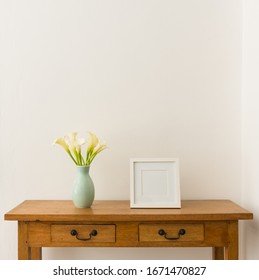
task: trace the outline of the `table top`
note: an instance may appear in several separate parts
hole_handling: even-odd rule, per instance
[[[130,202],[126,200],[96,200],[90,208],[75,208],[71,200],[26,200],[12,210],[5,214],[5,220],[30,221],[62,221],[83,222],[94,221],[98,222],[127,221],[181,221],[224,220],[244,220],[253,218],[253,214],[240,206],[229,200],[182,200],[180,209],[159,209],[151,208],[147,209],[139,208],[130,208]]]

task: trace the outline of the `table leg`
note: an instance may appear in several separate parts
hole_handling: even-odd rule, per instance
[[[224,260],[224,247],[214,247],[212,253],[212,259],[215,260]]]
[[[228,224],[228,237],[229,243],[227,247],[225,249],[225,259],[228,260],[238,260],[238,221],[230,221]]]
[[[41,260],[42,258],[42,248],[40,247],[31,247],[30,250],[30,259],[33,260]]]
[[[27,234],[27,223],[23,222],[18,222],[18,259],[21,260],[28,260],[30,257],[29,249],[28,245]]]

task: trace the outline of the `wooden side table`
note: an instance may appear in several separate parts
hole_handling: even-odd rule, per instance
[[[18,220],[18,259],[42,259],[42,247],[213,247],[212,259],[238,259],[238,220],[253,219],[253,214],[228,200],[190,200],[182,201],[182,209],[131,209],[129,201],[95,201],[91,208],[83,209],[74,208],[72,201],[27,200],[5,214],[5,220]]]

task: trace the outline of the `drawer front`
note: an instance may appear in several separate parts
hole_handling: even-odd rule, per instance
[[[177,242],[184,241],[204,241],[204,224],[182,224],[139,224],[139,242],[158,242],[179,241]]]
[[[102,242],[115,242],[115,225],[101,225],[51,225],[51,238],[52,242],[67,242],[71,243],[85,242],[89,243]]]

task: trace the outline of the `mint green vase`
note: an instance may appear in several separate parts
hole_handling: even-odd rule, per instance
[[[90,166],[77,166],[76,169],[76,174],[73,183],[73,202],[76,208],[87,208],[91,207],[92,203],[93,203],[95,194],[95,190],[93,182],[89,174],[89,170]]]

